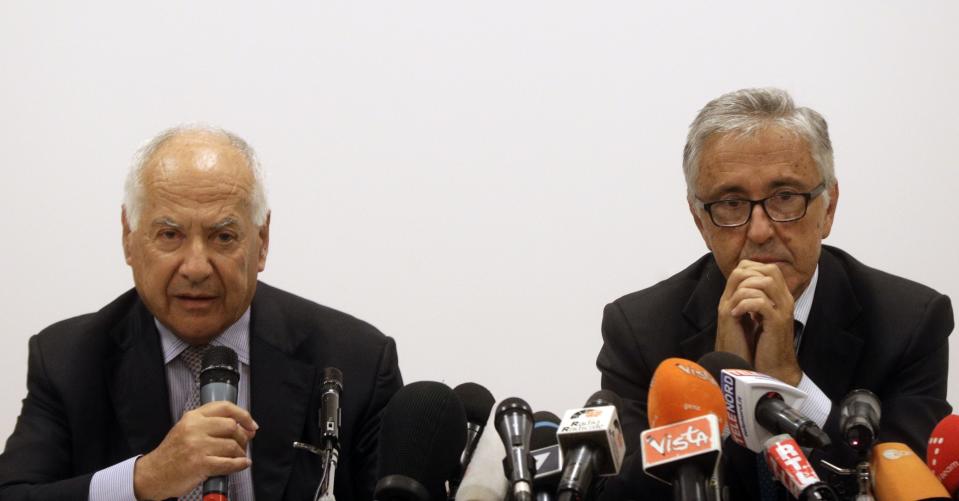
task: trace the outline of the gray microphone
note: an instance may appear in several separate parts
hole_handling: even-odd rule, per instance
[[[237,354],[231,348],[223,346],[212,346],[203,353],[200,377],[200,395],[202,404],[218,401],[226,401],[236,404],[238,392],[239,372],[239,366]],[[221,499],[229,501],[229,481],[228,476],[214,476],[204,481],[202,489],[202,495],[205,499],[208,494],[219,495]]]

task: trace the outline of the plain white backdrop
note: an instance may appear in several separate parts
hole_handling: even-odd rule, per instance
[[[133,284],[119,247],[122,180],[135,147],[157,131],[177,123],[203,121],[233,129],[258,149],[267,170],[273,218],[270,256],[261,280],[367,320],[396,339],[406,381],[481,382],[499,399],[515,395],[554,413],[581,404],[599,385],[600,318],[605,303],[670,276],[706,251],[684,204],[681,152],[688,124],[707,100],[740,87],[781,86],[829,120],[841,193],[831,242],[870,265],[920,281],[959,300],[957,139],[959,135],[959,2],[557,2],[553,1],[413,2],[38,2],[3,0],[0,6],[0,133],[3,285],[0,289],[0,442],[12,431],[24,396],[28,338],[54,321],[98,309]],[[950,377],[950,402],[959,405],[959,381]]]

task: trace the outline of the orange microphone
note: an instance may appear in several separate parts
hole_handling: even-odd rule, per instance
[[[879,501],[951,500],[950,496],[946,489],[920,458],[904,443],[888,442],[877,445],[872,449],[870,469],[873,477],[875,498]]]
[[[660,363],[653,375],[647,401],[648,418],[651,428],[641,434],[643,469],[646,474],[672,485],[673,499],[687,501],[705,501],[710,498],[706,491],[710,486],[707,480],[716,471],[721,452],[722,432],[726,425],[727,414],[721,390],[711,375],[700,364],[680,358],[669,358]]]
[[[719,430],[724,430],[726,426],[727,412],[722,393],[715,379],[700,364],[681,358],[668,358],[660,363],[653,375],[648,395],[647,405],[649,426],[654,428],[713,413],[719,421]]]

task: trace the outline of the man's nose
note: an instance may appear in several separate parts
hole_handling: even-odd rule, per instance
[[[760,244],[764,243],[774,236],[775,230],[773,226],[775,223],[768,217],[762,204],[754,204],[750,220],[747,224],[747,237],[755,243]]]
[[[208,252],[208,250],[203,239],[190,239],[189,243],[185,248],[185,255],[178,272],[192,284],[200,283],[207,279],[212,273],[213,269]]]

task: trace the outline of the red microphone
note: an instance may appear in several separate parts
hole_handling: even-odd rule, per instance
[[[926,457],[926,464],[932,471],[950,494],[955,496],[959,488],[959,415],[949,415],[942,419],[933,430],[928,442]]]
[[[775,478],[788,490],[792,497],[802,501],[811,500],[833,500],[838,501],[838,496],[828,485],[821,481],[797,442],[789,434],[781,434],[769,438],[764,444],[764,455],[767,466]]]

